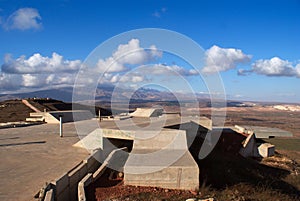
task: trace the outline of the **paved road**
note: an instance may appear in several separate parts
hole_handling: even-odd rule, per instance
[[[24,201],[33,200],[33,195],[44,185],[46,181],[50,181],[57,178],[80,162],[83,159],[88,156],[88,152],[83,149],[72,147],[73,144],[79,141],[73,123],[64,124],[65,138],[59,138],[59,126],[47,124],[25,127],[4,129],[0,129],[0,156],[1,160],[0,167],[0,177],[1,181],[0,188],[0,201]]]

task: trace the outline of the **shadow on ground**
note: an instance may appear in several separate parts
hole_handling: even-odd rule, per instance
[[[14,143],[4,144],[0,144],[0,147],[16,146],[22,145],[35,144],[43,144],[47,142],[45,141],[31,141],[33,142],[28,142]]]
[[[237,154],[230,153],[224,152],[224,150],[219,149],[215,149],[208,157],[198,162],[200,169],[200,184],[208,186],[216,190],[220,190],[228,188],[235,186],[239,186],[243,185],[247,188],[252,187],[252,192],[255,193],[255,189],[259,189],[259,187],[261,191],[269,191],[276,192],[280,194],[284,194],[290,197],[295,198],[300,198],[300,190],[283,180],[290,174],[290,171],[278,168],[271,167],[260,163],[253,159],[247,159]],[[250,189],[242,189],[246,192]]]

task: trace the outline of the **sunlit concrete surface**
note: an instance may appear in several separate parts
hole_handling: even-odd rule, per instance
[[[33,200],[33,196],[44,185],[46,181],[50,181],[60,176],[65,172],[69,170],[86,157],[88,153],[85,149],[81,149],[71,146],[79,140],[73,123],[67,123],[63,125],[64,131],[64,136],[62,139],[59,135],[59,125],[46,124],[24,127],[4,129],[0,129],[0,155],[1,159],[0,168],[0,176],[1,180],[0,189],[0,201],[24,201]]]

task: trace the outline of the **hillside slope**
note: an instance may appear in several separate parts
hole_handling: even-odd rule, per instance
[[[0,123],[12,122],[19,121],[25,121],[27,117],[29,117],[31,112],[35,112],[23,103],[22,104],[22,100],[14,99],[16,100],[9,100],[1,102],[0,103]],[[38,99],[34,98],[36,99],[27,99],[29,103],[39,110],[42,111],[51,111],[68,110],[72,110],[72,103],[66,103],[62,101],[53,99],[45,98],[47,99]],[[109,110],[98,107],[89,106],[77,104],[75,105],[76,109],[84,110],[88,110],[97,115],[99,110],[101,111],[101,115],[111,115],[111,112]]]

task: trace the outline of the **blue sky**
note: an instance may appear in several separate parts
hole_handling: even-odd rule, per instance
[[[205,52],[210,53],[212,59],[220,59],[220,66],[216,68],[222,78],[229,99],[300,102],[300,92],[299,88],[300,80],[300,0],[280,1],[207,1],[164,1],[160,0],[119,1],[24,1],[0,0],[0,93],[8,93],[30,90],[39,90],[47,85],[59,87],[72,84],[71,74],[75,74],[81,64],[94,48],[108,39],[118,34],[135,29],[148,28],[160,28],[172,30],[188,36],[204,48]],[[52,66],[56,71],[45,68],[39,64],[35,66],[31,62],[52,62],[54,52],[59,61],[55,67]],[[170,59],[168,65],[175,68]],[[193,81],[194,89],[200,91]],[[35,57],[28,61],[35,54],[39,54],[39,57]],[[219,57],[226,54],[229,59]],[[186,76],[193,80],[193,75],[188,75]],[[59,81],[53,82],[55,75]],[[211,73],[216,73],[215,70],[207,70]],[[186,65],[180,66],[178,62],[179,67],[188,68]],[[29,66],[35,70],[28,71]],[[110,79],[117,76],[112,74]],[[153,44],[158,48],[160,44]]]

